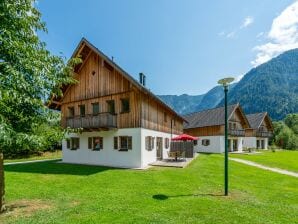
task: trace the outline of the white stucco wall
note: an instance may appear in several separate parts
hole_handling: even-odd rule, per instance
[[[66,140],[63,140],[62,145],[63,158],[63,162],[68,163],[87,164],[107,166],[115,167],[132,168],[145,168],[151,163],[157,161],[156,152],[156,137],[163,137],[163,158],[167,158],[167,151],[171,148],[165,149],[165,138],[171,139],[171,134],[169,133],[160,132],[147,129],[139,128],[129,128],[127,129],[120,129],[111,131],[89,132],[84,132],[80,134],[71,133],[66,136],[66,138],[73,137],[80,137],[80,148],[76,150],[67,149]],[[132,136],[132,150],[124,151],[119,151],[114,149],[114,136]],[[88,137],[103,137],[103,149],[99,151],[94,151],[88,148]],[[154,148],[150,151],[145,149],[145,136],[151,136],[155,138],[154,143]],[[172,138],[173,137],[178,136],[173,134]]]
[[[244,147],[255,148],[257,148],[257,140],[260,140],[260,148],[261,146],[261,140],[264,140],[264,148],[262,149],[268,149],[268,138],[251,137],[250,137],[244,137]]]
[[[158,137],[162,137],[163,139],[163,151],[162,155],[163,159],[168,158],[168,154],[167,153],[170,149],[171,135],[170,133],[160,132],[152,130],[142,128],[141,137],[142,141],[141,144],[142,152],[142,167],[146,167],[149,164],[156,161],[156,156],[157,152],[156,151],[157,147],[156,146],[157,140],[156,138]],[[151,136],[155,138],[154,142],[154,148],[150,151],[146,150],[145,145],[145,137],[147,136]],[[167,150],[165,147],[165,138],[169,138],[169,147]],[[173,134],[172,136],[173,138],[177,136],[178,135]]]
[[[194,149],[196,152],[213,153],[220,153],[224,152],[224,136],[201,136],[203,137],[199,137],[198,143],[195,147],[194,145]],[[202,140],[204,140],[205,139],[209,139],[210,141],[210,145],[206,146],[202,145]]]
[[[256,137],[244,137],[244,147],[251,148],[256,148]]]
[[[198,144],[195,146],[194,147],[194,148],[196,152],[211,153],[223,153],[224,151],[225,143],[224,136],[199,136]],[[231,144],[233,144],[232,141],[237,140],[237,151],[241,152],[243,149],[243,142],[244,138],[242,137],[229,137],[230,141],[231,139]],[[206,146],[202,145],[202,140],[204,140],[205,139],[209,139],[210,141],[210,145]]]

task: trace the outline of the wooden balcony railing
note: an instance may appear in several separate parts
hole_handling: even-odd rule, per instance
[[[263,137],[268,138],[272,137],[273,133],[268,131],[257,131],[256,134],[257,137]]]
[[[111,114],[107,112],[103,113],[101,113],[96,115],[90,114],[84,116],[80,116],[70,117],[66,119],[66,126],[72,128],[83,128],[88,129],[107,128],[117,128],[117,115]]]
[[[228,134],[231,136],[245,136],[245,130],[241,129],[228,129]]]

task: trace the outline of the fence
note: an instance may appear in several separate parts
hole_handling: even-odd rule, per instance
[[[193,158],[194,154],[194,146],[193,141],[172,141],[170,147],[170,151],[172,152],[181,151],[185,151],[185,157],[188,158]]]

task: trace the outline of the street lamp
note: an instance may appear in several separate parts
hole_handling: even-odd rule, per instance
[[[225,170],[224,174],[225,178],[225,196],[229,195],[228,194],[228,119],[227,108],[227,104],[228,98],[227,100],[228,87],[230,83],[234,81],[234,78],[230,77],[226,78],[224,78],[218,81],[218,84],[223,85],[224,89],[225,101],[225,158],[224,162],[225,166]]]

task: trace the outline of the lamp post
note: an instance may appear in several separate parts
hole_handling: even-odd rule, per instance
[[[223,85],[224,89],[225,101],[225,151],[224,168],[225,166],[224,175],[225,191],[224,195],[227,196],[228,194],[228,117],[227,106],[228,98],[227,100],[228,87],[230,83],[234,81],[234,78],[228,77],[230,78],[224,78],[218,81],[218,84]]]

